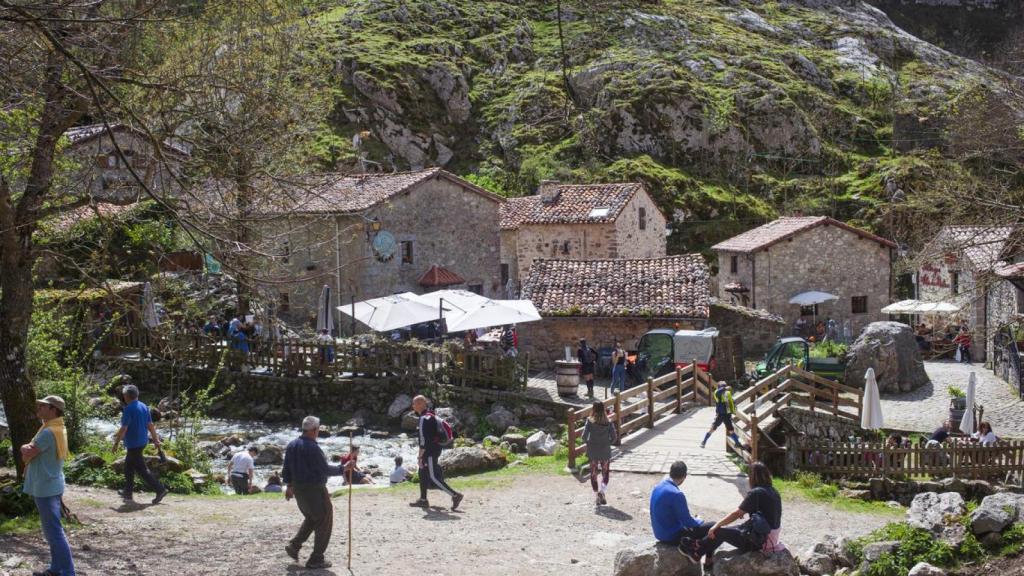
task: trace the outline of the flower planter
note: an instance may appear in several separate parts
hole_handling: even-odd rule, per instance
[[[960,424],[966,409],[966,398],[961,398],[955,397],[950,400],[949,417],[952,423],[952,429],[959,429]]]

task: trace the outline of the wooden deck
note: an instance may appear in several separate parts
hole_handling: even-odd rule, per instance
[[[695,406],[662,419],[654,429],[642,429],[624,438],[621,447],[613,452],[611,467],[613,471],[640,473],[667,474],[672,463],[680,459],[687,463],[690,475],[729,476],[742,476],[741,471],[727,455],[725,444],[725,426],[720,426],[704,448],[700,448],[700,443],[715,417],[715,408],[705,406]]]

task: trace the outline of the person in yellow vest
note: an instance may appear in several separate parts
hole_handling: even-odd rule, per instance
[[[730,388],[723,382],[719,382],[717,389],[714,393],[716,412],[716,417],[710,429],[706,434],[700,445],[703,449],[709,438],[720,425],[725,424],[727,434],[737,446],[743,446],[735,432],[732,416],[736,411],[735,406]]]
[[[63,462],[68,454],[67,435],[63,417],[66,402],[58,396],[50,395],[36,402],[36,414],[42,421],[42,426],[30,443],[21,446],[20,450],[26,465],[23,492],[33,497],[39,513],[42,531],[49,545],[51,558],[49,569],[42,572],[33,572],[34,576],[75,576],[75,571],[69,544],[61,524],[62,496],[65,485]]]

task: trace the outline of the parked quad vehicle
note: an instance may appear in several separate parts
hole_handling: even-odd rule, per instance
[[[818,375],[832,380],[841,381],[845,370],[845,361],[838,358],[823,358],[811,357],[809,341],[799,337],[780,338],[765,356],[763,360],[756,365],[755,373],[751,375],[755,380],[759,380],[776,372],[786,365],[791,364]]]
[[[657,329],[648,332],[640,339],[635,359],[634,380],[638,383],[649,377],[656,378],[688,366],[694,361],[704,370],[713,371],[716,365],[715,356],[717,338],[719,334],[717,328],[706,328],[702,330],[685,330]]]

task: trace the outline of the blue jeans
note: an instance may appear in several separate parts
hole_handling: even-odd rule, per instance
[[[40,517],[41,525],[44,536],[50,546],[51,560],[49,571],[62,576],[75,576],[75,571],[70,548],[61,524],[61,495],[47,497],[38,497],[34,498]]]
[[[626,382],[626,370],[625,365],[617,364],[612,367],[612,378],[611,387],[613,394],[616,390],[620,391],[624,391]]]

